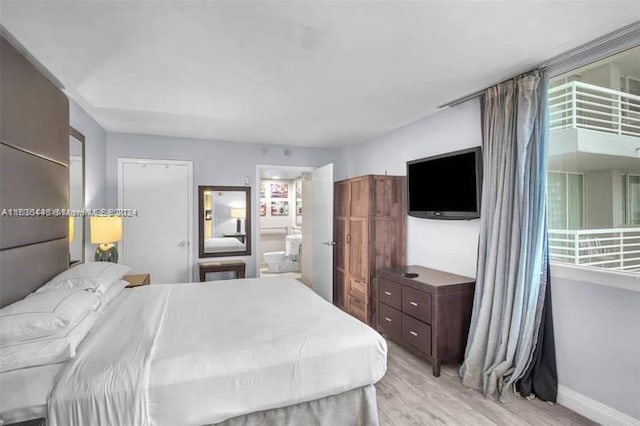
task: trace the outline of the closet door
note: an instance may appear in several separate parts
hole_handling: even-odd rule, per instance
[[[138,216],[123,218],[123,237],[119,247],[121,262],[131,267],[132,271],[150,273],[154,283],[179,283],[190,282],[192,277],[192,248],[189,242],[192,235],[192,196],[193,192],[192,163],[188,161],[145,159],[122,159],[118,160],[118,208],[137,210]]]

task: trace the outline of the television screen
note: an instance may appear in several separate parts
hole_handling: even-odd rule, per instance
[[[413,161],[407,162],[408,198],[408,205],[409,215],[428,218],[451,219],[470,219],[479,217],[480,190],[482,174],[481,151],[479,147],[474,149],[460,151]]]

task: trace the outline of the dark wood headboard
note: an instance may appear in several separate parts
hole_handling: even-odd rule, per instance
[[[0,307],[19,300],[68,267],[69,248],[67,239],[68,221],[67,216],[14,216],[20,209],[68,209],[69,202],[69,103],[63,92],[49,80],[17,49],[5,37],[0,37]]]

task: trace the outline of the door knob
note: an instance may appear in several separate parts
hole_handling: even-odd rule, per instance
[[[323,244],[328,246],[332,246],[336,245],[336,242],[332,241],[328,242],[324,242]]]
[[[180,241],[177,245],[179,247],[185,247],[187,244],[187,242],[183,240],[184,241]]]

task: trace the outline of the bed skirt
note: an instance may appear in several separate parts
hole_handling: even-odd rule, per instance
[[[301,425],[318,426],[379,426],[375,385],[370,385],[346,392],[311,401],[285,407],[253,413],[232,418],[215,425],[226,426],[297,426]],[[17,423],[7,426],[46,426],[47,421],[43,418]]]
[[[369,385],[346,392],[311,401],[285,407],[253,413],[229,419],[216,425],[227,426],[295,426],[302,425],[325,426],[375,426],[379,425],[375,385]]]

